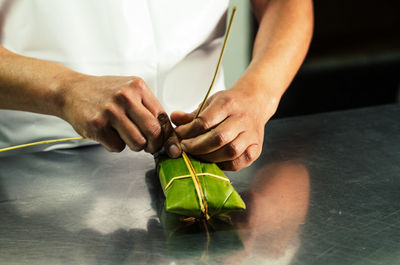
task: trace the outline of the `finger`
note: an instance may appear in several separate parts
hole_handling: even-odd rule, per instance
[[[181,143],[183,150],[191,154],[196,155],[201,155],[210,153],[215,151],[221,148],[235,139],[243,130],[238,122],[232,119],[228,118],[223,122],[213,129],[203,134],[193,138],[182,140]]]
[[[120,152],[124,149],[126,145],[124,141],[122,140],[120,136],[114,129],[110,128],[108,128],[103,131],[103,132],[98,134],[96,140],[108,150],[108,151],[113,152]]]
[[[162,131],[163,138],[164,144],[164,148],[169,156],[172,158],[176,158],[180,156],[182,151],[180,147],[179,140],[175,132],[169,119],[167,114],[163,113],[158,116],[158,118]]]
[[[114,128],[118,131],[118,133],[124,142],[128,145],[130,149],[137,152],[143,150],[146,146],[147,142],[145,137],[142,135],[140,131],[135,124],[133,124],[131,120],[124,114],[126,113],[120,113],[122,114],[117,117],[116,117],[112,120],[112,124]]]
[[[89,123],[87,129],[84,134],[86,138],[92,139],[98,142],[104,146],[108,151],[113,152],[121,152],[125,148],[125,144],[117,132],[113,129],[111,124],[108,121],[108,119],[102,116],[98,116],[87,122]]]
[[[172,113],[171,114],[171,120],[176,126],[180,126],[186,124],[190,122],[194,119],[195,115],[195,113],[187,113],[180,111],[176,111]]]
[[[226,109],[222,109],[216,105],[210,103],[200,114],[200,115],[189,123],[183,125],[176,128],[176,132],[181,139],[186,139],[195,137],[204,133],[213,128],[226,119],[229,115]]]
[[[251,145],[252,137],[248,132],[242,132],[232,141],[221,148],[215,151],[208,154],[202,155],[197,156],[202,160],[215,163],[220,163],[226,161],[230,161],[234,160],[242,155],[247,148],[247,147]]]
[[[242,155],[235,159],[231,161],[226,161],[221,163],[217,163],[217,164],[222,170],[231,171],[237,171],[243,168],[250,166],[259,156],[261,152],[261,148],[258,144],[254,144],[250,146],[249,146]]]
[[[147,145],[145,149],[146,152],[153,153],[157,152],[162,146],[163,142],[162,137],[162,133],[160,125],[158,121],[145,107],[140,108],[140,107],[135,110],[128,112],[129,117],[132,119],[143,135],[147,141]]]
[[[141,104],[136,103],[136,104],[132,103],[127,109],[127,115],[140,131],[145,138],[147,143],[145,150],[147,152],[153,153],[160,149],[162,145],[161,128],[157,119],[153,115],[147,108]]]
[[[136,78],[134,82],[130,84],[135,87],[137,92],[137,90],[141,91],[141,100],[143,105],[152,113],[154,117],[158,117],[158,115],[165,112],[163,108],[158,100],[147,85],[144,80],[140,78]]]
[[[142,78],[136,78],[128,84],[132,89],[127,90],[118,98],[125,107],[128,116],[135,124],[142,134],[146,139],[147,145],[145,149],[146,152],[154,153],[160,149],[163,142],[161,138],[161,128],[157,119],[158,114],[164,112],[160,104],[151,92]]]

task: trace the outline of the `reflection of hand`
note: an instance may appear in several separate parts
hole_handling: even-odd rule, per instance
[[[218,92],[208,99],[203,110],[200,114],[198,118],[194,119],[194,115],[197,110],[192,113],[175,112],[171,114],[171,119],[177,126],[176,131],[181,140],[182,148],[189,153],[195,155],[201,159],[206,161],[215,162],[224,170],[238,170],[251,164],[260,155],[262,147],[265,124],[275,111],[276,105],[275,101],[261,95],[254,87],[254,82],[248,79],[242,78],[232,89]]]
[[[127,144],[133,151],[139,151],[143,149],[147,152],[153,153],[159,150],[163,143],[161,127],[157,119],[158,115],[164,112],[163,108],[142,79],[135,77],[104,76],[100,77],[82,75],[63,90],[63,113],[62,117],[71,124],[78,133],[87,138],[95,140],[99,142],[110,151],[118,152],[123,150]]]
[[[257,171],[247,192],[242,194],[248,208],[246,212],[240,212],[232,214],[233,219],[245,247],[245,251],[239,252],[229,257],[226,264],[246,264],[250,261],[258,261],[257,264],[273,263],[274,264],[289,264],[293,256],[296,252],[299,246],[298,236],[299,230],[304,223],[309,205],[310,185],[310,177],[308,169],[301,162],[295,161],[285,161],[265,165]]]

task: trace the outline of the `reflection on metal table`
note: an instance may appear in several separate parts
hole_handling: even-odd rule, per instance
[[[245,212],[231,213],[231,220],[218,223],[207,235],[199,223],[180,225],[169,223],[161,209],[163,200],[154,168],[153,157],[147,154],[125,151],[119,154],[110,153],[97,146],[46,152],[23,152],[5,153],[0,158],[0,264],[400,264],[400,104],[379,107],[298,117],[272,121],[267,124],[263,154],[251,167],[235,173],[227,173],[236,189],[240,192],[248,207]]]

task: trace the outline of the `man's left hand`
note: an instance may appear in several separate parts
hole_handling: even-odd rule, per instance
[[[248,166],[259,157],[262,149],[265,124],[274,113],[278,102],[275,98],[257,92],[266,90],[257,89],[254,82],[247,78],[241,78],[231,89],[218,92],[208,99],[202,111],[198,117],[194,118],[197,110],[191,113],[175,112],[171,114],[171,119],[174,124],[177,125],[176,132],[182,140],[181,145],[183,150],[205,161],[217,163],[221,169],[225,170],[236,171]]]

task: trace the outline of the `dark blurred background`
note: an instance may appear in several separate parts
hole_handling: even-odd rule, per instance
[[[387,1],[355,0],[348,1],[340,0],[321,0],[314,1],[315,15],[315,29],[312,43],[307,57],[304,64],[293,82],[285,94],[275,116],[275,118],[362,107],[399,102],[400,72],[400,1],[396,0]]]
[[[315,28],[312,43],[307,57],[297,76],[283,97],[275,118],[371,106],[399,102],[400,72],[400,0],[377,1],[367,0],[314,0]],[[236,0],[230,0],[230,6],[238,5],[238,13],[236,17],[224,59],[225,81],[227,87],[232,86],[238,77],[243,73],[251,59],[251,51],[257,24],[252,13],[250,1]]]

